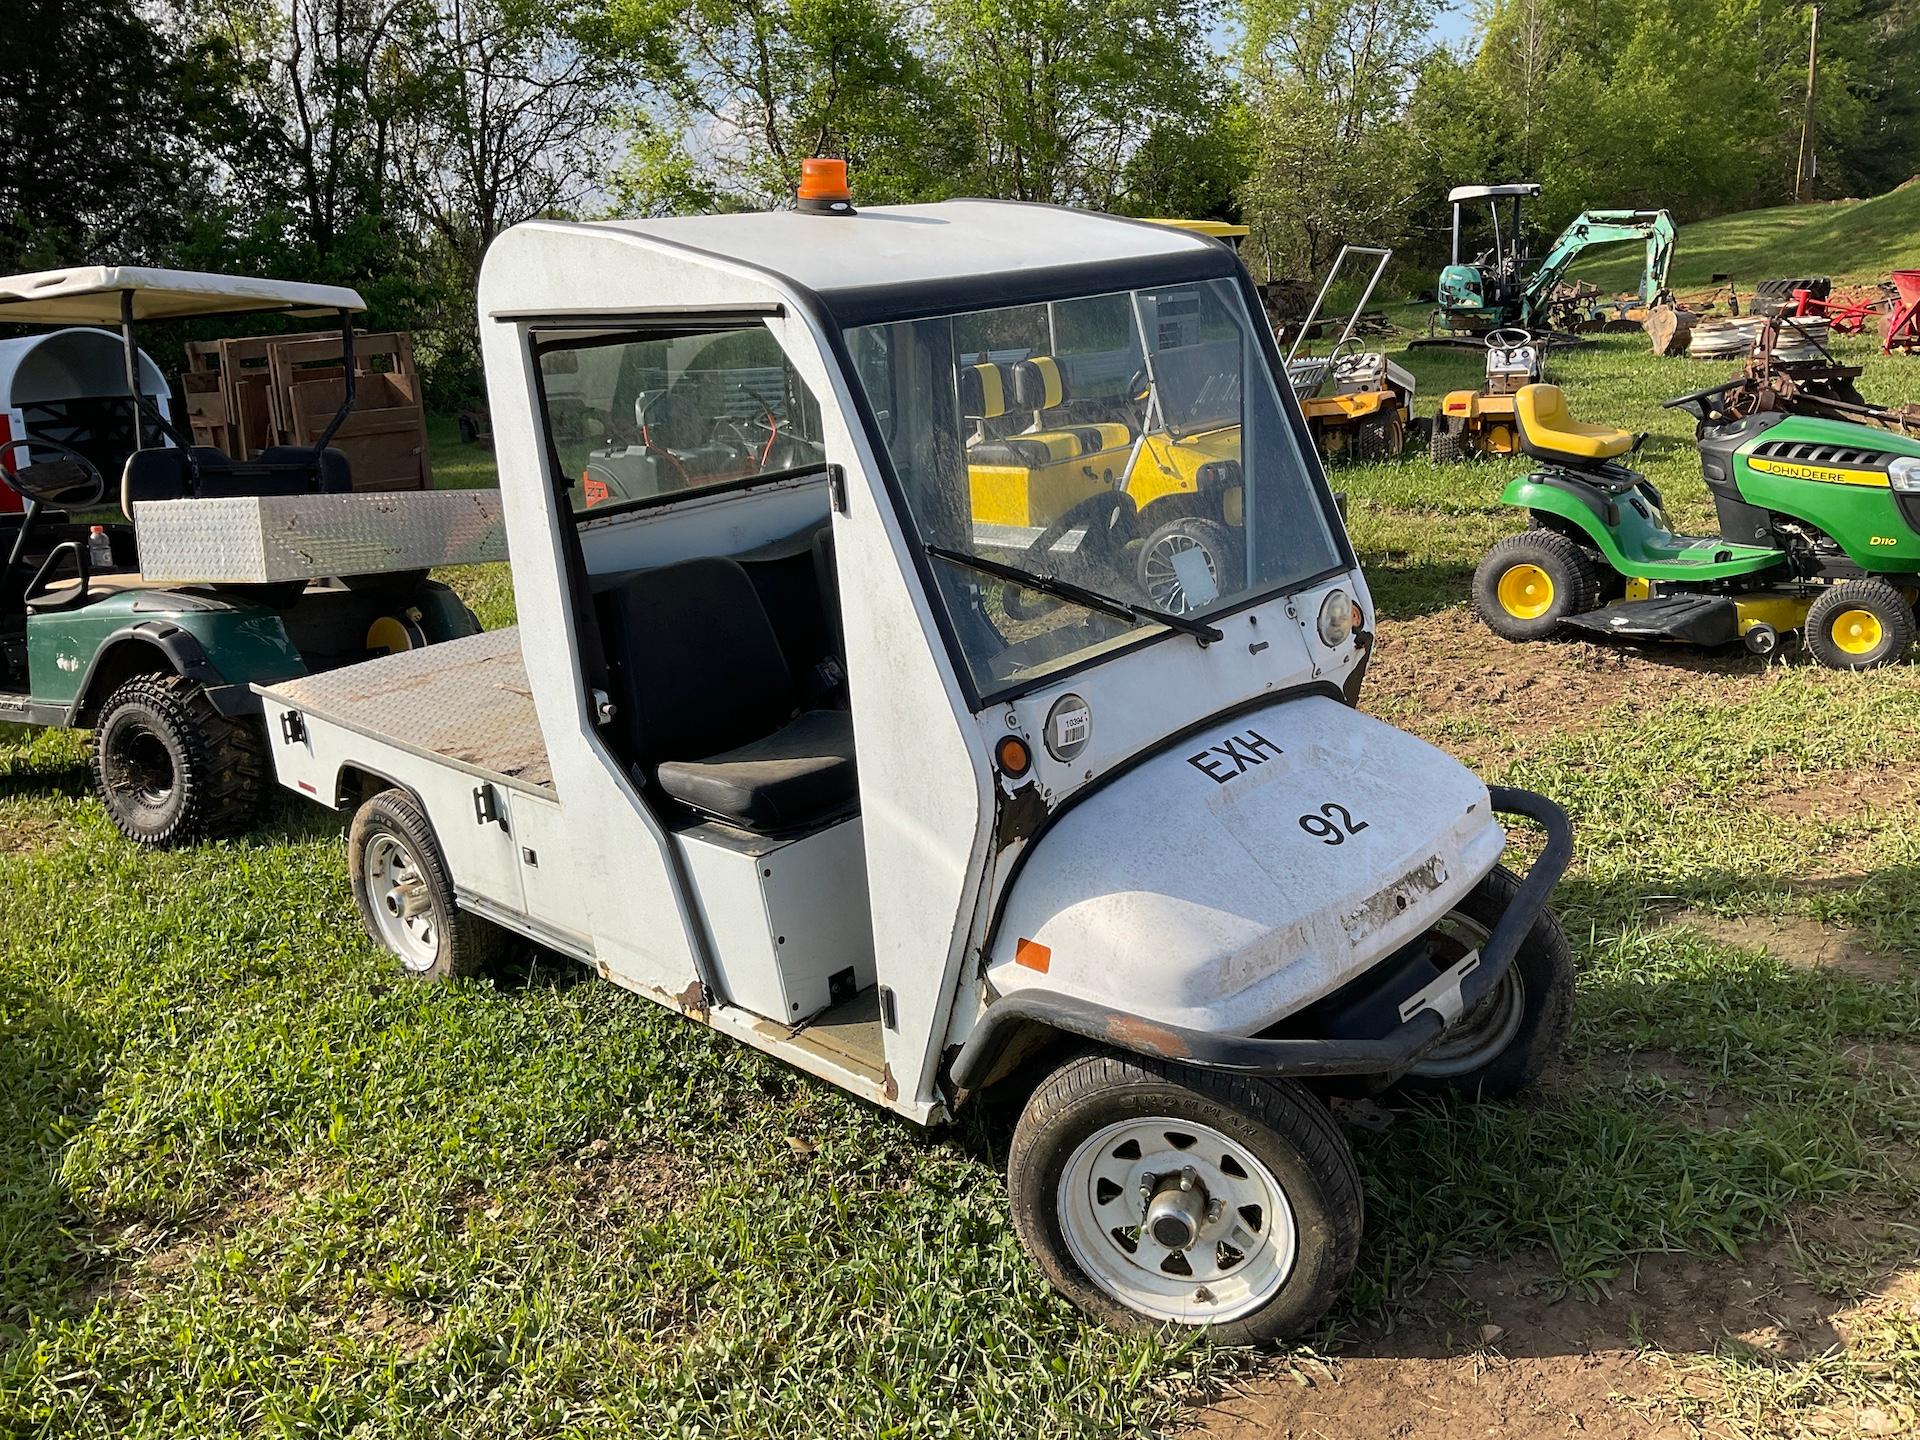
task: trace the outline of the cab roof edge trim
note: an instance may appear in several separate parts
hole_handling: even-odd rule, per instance
[[[358,292],[346,287],[210,272],[196,272],[152,267],[107,265],[77,267],[0,277],[0,321],[19,324],[119,324],[124,296],[132,296],[135,321],[269,312],[313,316],[365,311],[366,304]]]

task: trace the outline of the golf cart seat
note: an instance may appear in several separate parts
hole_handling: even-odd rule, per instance
[[[352,489],[351,470],[346,455],[331,447],[319,452],[309,447],[279,446],[264,448],[253,461],[234,461],[217,449],[196,446],[190,451],[176,447],[142,449],[129,455],[122,477],[121,510],[130,521],[137,502],[192,498],[209,499],[255,496],[349,493]]]
[[[739,562],[710,556],[639,572],[598,595],[599,615],[615,709],[614,730],[625,756],[669,798],[699,813],[760,834],[799,830],[851,810],[857,794],[851,713],[840,709],[799,709],[800,692],[754,584]]]
[[[967,450],[970,465],[1038,469],[1131,444],[1132,430],[1119,422],[1046,427],[1040,420],[1041,413],[1061,406],[1069,399],[1064,372],[1053,356],[1036,355],[1007,365],[985,362],[961,370],[961,398],[966,417],[979,423],[1013,413],[1030,412],[1034,417],[1033,427],[1009,436],[978,439]]]
[[[1521,448],[1535,458],[1576,468],[1600,468],[1633,449],[1633,435],[1621,429],[1586,424],[1574,418],[1559,386],[1540,383],[1523,386],[1516,394],[1515,409]]]

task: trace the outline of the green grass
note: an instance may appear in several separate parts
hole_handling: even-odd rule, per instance
[[[987,1111],[928,1136],[557,961],[528,962],[500,983],[410,984],[363,937],[348,896],[338,820],[288,799],[247,839],[154,857],[121,844],[86,791],[82,737],[0,731],[0,1437],[484,1437],[1141,1434],[1176,1422],[1184,1400],[1245,1364],[1207,1343],[1119,1337],[1084,1322],[1046,1288],[1011,1239],[1001,1177],[1008,1117]],[[1388,622],[1373,707],[1438,742],[1483,755],[1486,778],[1534,786],[1566,803],[1578,822],[1577,861],[1558,899],[1580,971],[1572,1056],[1543,1094],[1514,1105],[1401,1105],[1384,1132],[1355,1131],[1370,1226],[1358,1276],[1317,1343],[1332,1352],[1361,1328],[1420,1309],[1436,1275],[1520,1251],[1547,1255],[1554,1286],[1577,1299],[1622,1285],[1637,1255],[1671,1251],[1732,1258],[1842,1206],[1910,1217],[1919,1201],[1920,1086],[1898,1063],[1862,1064],[1862,1045],[1908,1055],[1920,1034],[1920,966],[1879,981],[1811,970],[1662,921],[1672,908],[1842,921],[1894,954],[1920,954],[1920,815],[1896,781],[1920,760],[1920,666],[1847,677],[1796,664],[1674,671],[1679,656],[1646,665],[1647,685],[1528,723],[1528,693],[1435,708],[1413,682],[1433,666],[1473,684],[1506,653],[1422,654],[1488,542],[1518,525],[1496,500],[1513,463],[1436,469],[1420,457],[1334,472]],[[1673,1356],[1713,1385],[1690,1413],[1750,1434],[1785,1434],[1836,1405],[1912,1406],[1920,1376],[1920,1334],[1892,1313],[1829,1358],[1763,1364],[1738,1351]],[[1612,335],[1552,361],[1581,415],[1653,432],[1643,458],[1684,521],[1708,518],[1684,419],[1657,401],[1720,376]],[[433,444],[442,479],[485,484],[492,461],[437,424]],[[1474,359],[1415,351],[1424,405],[1477,373]],[[1860,793],[1838,820],[1771,805],[1780,784]],[[460,578],[490,625],[511,619],[511,591],[501,568]],[[1687,1069],[1720,1118],[1712,1124],[1642,1060],[1654,1052]],[[1909,368],[1872,358],[1865,386],[1879,399],[1905,399]],[[1878,1260],[1911,1268],[1920,1251],[1909,1239]],[[1878,1265],[1839,1283],[1870,1290]]]
[[[1734,214],[1679,226],[1670,281],[1679,292],[1711,287],[1714,274],[1729,274],[1744,292],[1763,279],[1827,275],[1838,281],[1871,283],[1885,278],[1892,269],[1920,268],[1920,184],[1911,183],[1870,199],[1783,206]],[[1574,275],[1612,291],[1637,287],[1644,251],[1635,243],[1604,248],[1575,267]]]

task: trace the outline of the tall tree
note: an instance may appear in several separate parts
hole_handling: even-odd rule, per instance
[[[1427,46],[1437,0],[1244,0],[1242,62],[1255,137],[1243,196],[1257,251],[1274,273],[1314,273],[1326,267],[1342,242],[1397,242],[1418,189],[1418,167],[1403,120],[1404,100]]]
[[[859,180],[859,198],[872,202],[937,198],[959,167],[964,152],[950,97],[911,39],[902,7],[886,0],[610,0],[604,32],[620,39],[664,99],[629,114],[632,147],[616,178],[622,205],[647,212],[685,208],[757,208],[786,202],[804,157],[830,153],[848,159]]]
[[[1127,187],[1127,166],[1150,135],[1205,131],[1205,117],[1222,102],[1205,47],[1204,8],[1195,0],[929,0],[930,48],[961,102],[971,137],[974,166],[969,190],[1024,200],[1115,208]]]

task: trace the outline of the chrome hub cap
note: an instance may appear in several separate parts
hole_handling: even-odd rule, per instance
[[[398,837],[383,833],[369,839],[364,853],[363,877],[382,942],[397,955],[409,971],[429,970],[438,958],[439,922],[431,893],[408,846]]]

